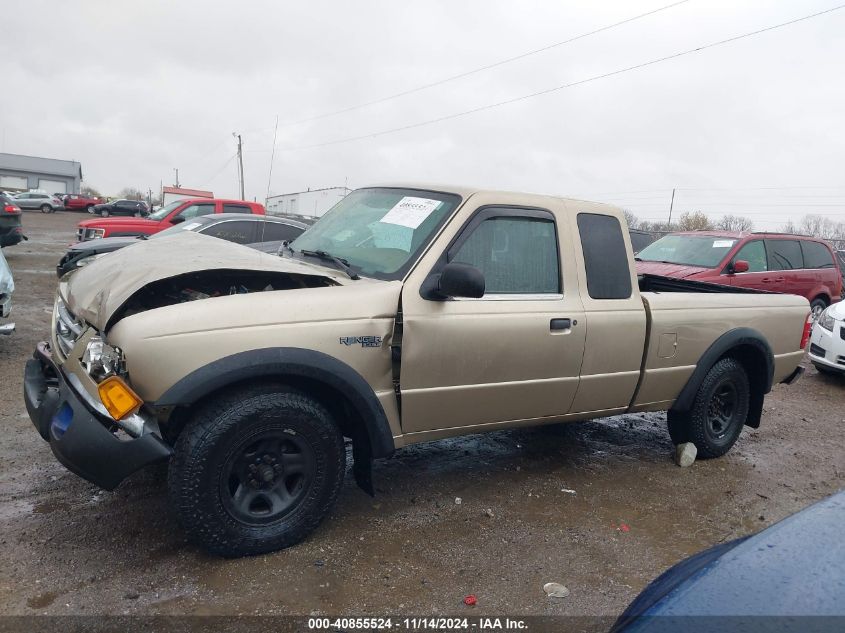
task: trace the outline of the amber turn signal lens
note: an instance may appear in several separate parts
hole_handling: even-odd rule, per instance
[[[116,420],[120,420],[141,406],[143,402],[137,394],[120,378],[116,376],[111,376],[102,381],[98,386],[98,390],[101,401],[111,416]]]

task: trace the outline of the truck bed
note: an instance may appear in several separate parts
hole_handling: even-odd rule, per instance
[[[695,293],[727,293],[750,294],[780,294],[769,291],[697,281],[674,278],[651,274],[640,274],[638,278],[640,292],[672,292]]]

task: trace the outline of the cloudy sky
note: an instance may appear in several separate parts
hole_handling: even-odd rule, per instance
[[[110,195],[127,185],[145,189],[172,184],[177,166],[181,185],[212,190],[220,197],[237,195],[234,131],[243,134],[246,196],[263,200],[267,192],[275,118],[280,119],[270,194],[347,184],[352,188],[385,181],[431,181],[569,195],[615,202],[650,220],[665,219],[673,186],[676,213],[699,209],[715,217],[727,212],[748,215],[763,229],[810,212],[845,221],[845,9],[718,47],[465,116],[362,139],[335,143],[424,122],[605,74],[830,8],[840,0],[687,1],[649,16],[492,69],[332,116],[321,116],[403,92],[562,41],[671,4],[674,0],[564,1],[535,0],[287,2],[5,0],[0,41],[2,151],[82,161],[85,182]]]

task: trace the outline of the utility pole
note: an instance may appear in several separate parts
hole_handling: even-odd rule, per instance
[[[180,187],[178,172],[178,168],[174,168],[175,172],[175,187],[178,188]]]
[[[273,144],[271,153],[267,188],[265,198],[265,207],[269,198],[269,193],[271,185],[272,174],[277,134],[278,124],[278,115],[276,115],[275,126],[273,140]]]
[[[241,201],[245,198],[244,189],[244,175],[243,170],[242,147],[242,139],[240,134],[233,132],[232,135],[236,138],[238,142],[237,147],[237,153],[239,168],[240,197]]]
[[[675,193],[675,188],[673,188],[672,193],[669,212],[669,216],[667,229],[671,231],[671,220],[672,216],[673,208]]]

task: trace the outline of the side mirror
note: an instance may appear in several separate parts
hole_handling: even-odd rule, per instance
[[[175,225],[181,223],[185,221],[185,217],[181,216],[178,215],[176,216],[170,220],[171,224]]]
[[[743,273],[748,272],[749,268],[749,263],[744,260],[736,260],[732,266],[731,272],[736,273]]]
[[[437,288],[438,294],[445,297],[456,297],[479,298],[483,296],[485,291],[485,280],[483,274],[476,268],[470,265],[461,263],[448,263],[442,270],[439,277]]]

